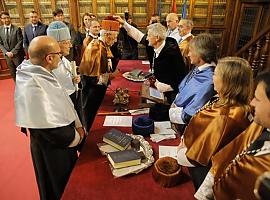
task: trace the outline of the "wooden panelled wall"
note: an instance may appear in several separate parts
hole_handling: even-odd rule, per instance
[[[213,34],[219,45],[219,56],[232,55],[243,47],[253,38],[258,34],[269,21],[269,0],[187,0],[187,17],[193,20],[195,25],[193,32],[195,35],[201,32],[208,32]],[[79,28],[81,23],[81,17],[86,11],[97,15],[100,21],[106,16],[113,14],[122,15],[127,10],[133,17],[134,21],[140,29],[144,31],[152,14],[161,12],[162,19],[165,19],[166,15],[171,12],[171,0],[100,0],[102,1],[94,0],[0,0],[0,10],[9,10],[13,23],[23,28],[28,21],[29,14],[31,10],[36,10],[40,15],[43,22],[48,24],[53,20],[52,13],[56,8],[60,8],[64,10],[66,20],[71,22],[75,28]],[[181,17],[183,2],[186,0],[176,0],[177,12]],[[0,75],[7,72],[6,66],[3,66],[4,60],[0,53]]]

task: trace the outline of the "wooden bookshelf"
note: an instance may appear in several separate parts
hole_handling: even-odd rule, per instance
[[[43,23],[48,24],[53,20],[52,12],[57,8],[63,9],[66,20],[72,23],[76,30],[81,26],[81,18],[84,13],[87,12],[97,15],[99,20],[100,20],[109,15],[115,14],[123,16],[125,11],[128,11],[133,17],[133,21],[137,24],[139,29],[145,32],[147,25],[152,14],[157,13],[161,10],[161,20],[165,20],[166,15],[171,12],[172,2],[171,0],[0,0],[0,10],[5,10],[9,11],[13,24],[17,25],[23,28],[24,25],[29,22],[29,12],[34,9],[38,12]],[[254,5],[261,1],[265,2],[266,0],[252,0],[187,0],[187,18],[194,20],[194,35],[203,32],[208,32],[214,35],[218,43],[221,50],[221,55],[224,55],[230,49],[238,49],[246,43],[246,39],[242,44],[241,42],[244,37],[245,31],[245,27],[248,27],[250,21],[254,24],[254,30],[260,30],[264,23],[259,24],[257,23],[260,16],[269,15],[269,9],[262,7],[258,7],[259,11],[253,15],[256,16],[256,20],[250,20],[245,21],[241,24],[238,23],[244,17],[248,18],[248,15],[238,14],[253,9]],[[181,16],[183,4],[186,0],[176,0],[177,14]],[[251,32],[248,34],[250,39],[257,31]],[[236,26],[244,28],[239,29],[235,28]],[[229,45],[235,45],[231,48]],[[237,35],[236,39],[233,34]],[[241,7],[244,3],[245,7]],[[262,13],[264,9],[266,13]]]

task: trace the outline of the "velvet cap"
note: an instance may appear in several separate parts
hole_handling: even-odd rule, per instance
[[[102,19],[101,27],[103,30],[112,31],[118,31],[119,33],[120,26],[119,22],[115,20],[114,19],[112,16],[110,16],[106,17],[103,21]]]
[[[66,24],[60,21],[55,21],[51,23],[50,23],[47,29],[47,35],[56,39],[58,42],[66,40],[70,40],[71,38],[69,29]]]

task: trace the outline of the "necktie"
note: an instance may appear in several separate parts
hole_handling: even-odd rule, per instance
[[[6,27],[6,40],[9,46],[9,42],[10,36],[9,27]]]
[[[34,39],[37,35],[36,30],[37,30],[37,26],[34,26],[33,29],[33,37]]]

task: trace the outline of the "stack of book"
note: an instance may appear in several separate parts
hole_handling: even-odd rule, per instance
[[[103,137],[103,142],[104,142],[110,145],[118,150],[118,151],[108,153],[107,155],[108,159],[113,167],[113,168],[117,169],[141,164],[141,157],[139,153],[133,149],[129,148],[133,139],[132,137],[116,129],[111,129],[110,131],[106,133]]]

